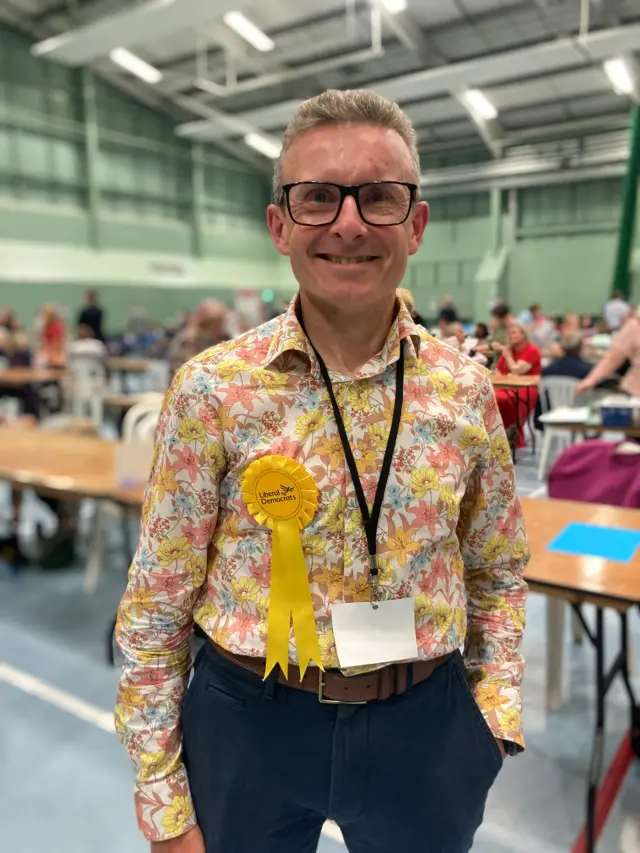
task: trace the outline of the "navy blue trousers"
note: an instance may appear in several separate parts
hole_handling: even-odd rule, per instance
[[[279,685],[272,677],[265,682],[217,654],[212,644],[206,643],[199,655],[183,708],[183,752],[199,823],[205,838],[207,853],[315,853],[325,818],[333,819],[341,827],[349,853],[468,853],[482,819],[487,794],[502,765],[501,753],[469,690],[461,656],[457,653],[425,681],[402,696],[361,706],[321,705],[314,695]]]

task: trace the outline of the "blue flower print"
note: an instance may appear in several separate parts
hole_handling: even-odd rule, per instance
[[[194,496],[185,494],[178,494],[175,499],[176,506],[183,510],[186,514],[190,515],[194,513],[196,505],[196,500]]]
[[[146,546],[141,549],[139,556],[139,562],[140,568],[144,571],[149,571],[157,567],[157,562],[155,554]]]
[[[388,492],[389,503],[392,509],[396,510],[400,510],[405,506],[405,501],[402,496],[400,487],[396,484],[394,484],[389,487]]]
[[[238,429],[237,431],[238,445],[241,447],[251,449],[255,447],[259,442],[259,437],[256,431],[248,428]]]
[[[197,376],[195,380],[195,386],[197,391],[202,394],[211,394],[212,390],[212,387],[208,377],[200,373]]]
[[[428,441],[430,437],[431,432],[426,424],[421,423],[414,426],[414,432],[417,437],[423,440]]]

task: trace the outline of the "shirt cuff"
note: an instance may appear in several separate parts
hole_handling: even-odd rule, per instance
[[[511,686],[492,682],[480,682],[472,685],[473,693],[479,708],[489,728],[496,739],[514,742],[523,750],[525,745],[521,723],[521,702],[519,690]]]
[[[147,840],[151,842],[166,841],[184,834],[198,824],[185,768],[183,764],[171,774],[157,781],[136,784],[135,795],[136,813],[139,827]]]

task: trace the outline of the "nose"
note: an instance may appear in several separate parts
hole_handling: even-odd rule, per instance
[[[344,200],[339,216],[331,227],[331,233],[342,238],[346,242],[352,241],[362,237],[367,233],[367,227],[359,213],[355,199],[349,195]]]

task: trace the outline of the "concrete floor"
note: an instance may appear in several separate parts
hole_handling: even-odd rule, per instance
[[[0,764],[3,780],[0,801],[0,851],[7,853],[140,853],[149,849],[137,830],[132,807],[132,772],[125,754],[108,728],[118,674],[105,663],[105,637],[124,585],[126,568],[117,524],[110,533],[109,562],[93,597],[83,595],[81,571],[46,573],[29,569],[16,577],[0,565]],[[528,625],[524,646],[527,664],[524,692],[528,750],[523,756],[508,760],[490,796],[484,824],[479,833],[472,853],[569,853],[583,821],[586,777],[590,754],[593,719],[593,656],[589,645],[567,649],[567,702],[561,711],[550,713],[544,707],[545,664],[544,599],[532,595],[528,608]],[[632,766],[598,849],[599,853],[638,853],[640,849],[640,761]],[[629,722],[624,694],[617,684],[608,701],[606,761],[610,761]],[[538,487],[530,459],[524,457],[518,466],[519,488],[524,495]],[[321,841],[319,853],[342,853],[345,849],[331,827]],[[46,522],[46,510],[30,499],[25,525],[27,535],[40,515]],[[640,619],[636,613],[630,619],[636,658],[640,649]],[[8,508],[6,490],[0,489],[0,516]],[[615,617],[608,619],[614,648]],[[49,691],[29,675],[56,689]],[[633,680],[640,693],[640,678]]]

